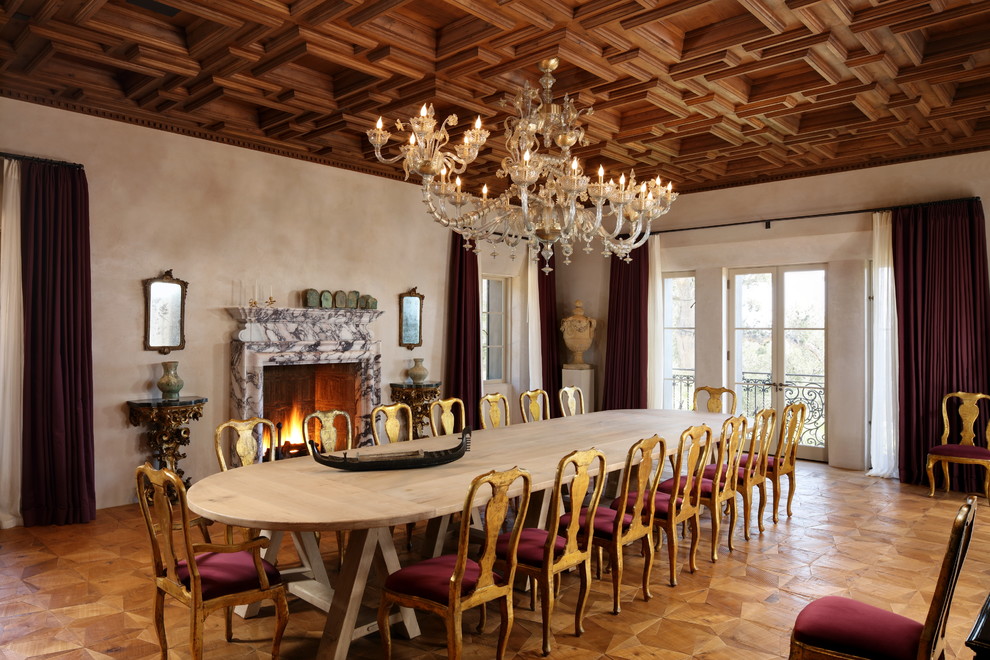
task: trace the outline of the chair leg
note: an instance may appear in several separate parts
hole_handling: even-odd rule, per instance
[[[623,568],[623,550],[621,546],[615,545],[609,548],[610,562],[612,573],[613,599],[613,614],[617,616],[620,612],[620,591]]]
[[[934,463],[935,462],[933,457],[929,455],[927,459],[926,465],[926,469],[927,477],[930,489],[929,497],[933,497],[935,489],[935,484],[933,471]]]
[[[990,465],[986,465],[986,473],[984,483],[984,493],[988,500],[990,500]]]
[[[677,562],[678,543],[676,529],[670,532],[665,528],[665,533],[668,546],[669,569],[670,575],[670,585],[673,587],[677,586],[677,580],[676,576],[677,572],[676,562]]]
[[[225,625],[225,638],[228,643],[232,640],[232,607],[224,607]]]
[[[764,521],[766,504],[767,503],[766,486],[766,479],[758,484],[759,494],[759,501],[757,523],[758,521],[758,529],[761,534],[765,531]]]
[[[389,621],[390,610],[392,603],[384,595],[377,614],[380,635],[383,648],[383,659],[390,660],[392,648]]]
[[[486,625],[487,617],[487,603],[482,603],[479,607],[479,620],[478,625],[476,629],[476,633],[480,634],[483,632]]]
[[[697,512],[689,519],[691,531],[691,541],[689,559],[689,569],[693,574],[697,569],[697,549],[699,544],[700,528],[700,520]]]
[[[777,524],[779,520],[778,518],[778,514],[780,499],[780,492],[781,486],[780,475],[775,474],[771,480],[773,488],[772,517],[773,523]]]
[[[788,518],[792,516],[792,504],[796,488],[796,469],[792,468],[786,475],[788,479],[788,493],[786,510]]]
[[[447,627],[448,660],[460,660],[462,653],[462,612],[452,607],[448,609],[445,619]]]
[[[943,475],[944,489],[947,494],[950,490],[949,465],[947,461],[941,461],[942,471]]]
[[[497,649],[496,660],[502,660],[506,651],[509,637],[514,619],[512,600],[510,595],[503,598],[499,599],[500,605],[501,620],[499,637]]]
[[[551,650],[550,637],[550,624],[554,602],[554,591],[551,584],[552,576],[544,575],[540,581],[540,600],[542,620],[542,636],[543,644],[542,649],[544,657],[549,655]]]
[[[190,637],[191,657],[195,660],[201,660],[203,656],[203,644],[204,614],[200,608],[194,605],[190,610]]]
[[[738,516],[738,504],[735,496],[733,495],[732,499],[728,500],[729,516],[728,541],[728,548],[730,552],[734,551],[734,529]]]
[[[164,604],[165,592],[156,588],[154,604],[154,612],[155,626],[160,646],[162,660],[166,660],[168,655],[168,647],[164,617]]]
[[[279,656],[280,646],[281,640],[288,621],[289,614],[286,596],[284,590],[279,590],[273,598],[276,609],[276,627],[273,640],[272,656],[272,660],[277,660]]]
[[[644,555],[643,587],[644,597],[644,601],[649,601],[652,596],[650,589],[650,580],[655,551],[653,545],[652,534],[649,534],[643,538],[641,543]]]
[[[581,564],[578,568],[580,575],[580,583],[578,599],[575,612],[575,636],[579,636],[584,633],[583,622],[590,593],[591,571],[590,556],[589,559]]]
[[[752,505],[752,488],[746,488],[740,491],[743,502],[744,532],[744,539],[748,541],[750,538],[751,513]]]
[[[721,513],[717,502],[714,507],[710,508],[712,521],[711,525],[712,529],[711,548],[711,560],[714,564],[718,558],[718,550],[720,539]]]

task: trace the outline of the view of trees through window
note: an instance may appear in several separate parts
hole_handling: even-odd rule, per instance
[[[664,349],[663,408],[690,410],[695,384],[695,277],[690,274],[671,274],[664,276],[664,302],[663,306],[664,324]]]
[[[507,283],[504,278],[484,276],[482,280],[481,309],[481,359],[483,380],[504,380],[505,374],[506,353],[505,346],[507,315],[507,303],[506,299]]]

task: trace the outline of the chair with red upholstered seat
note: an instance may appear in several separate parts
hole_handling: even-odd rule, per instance
[[[985,446],[979,446],[974,443],[975,435],[975,424],[979,416],[978,402],[983,399],[990,399],[990,395],[979,393],[953,392],[944,396],[942,403],[943,432],[940,444],[933,447],[928,452],[926,469],[930,490],[930,496],[934,496],[935,483],[933,469],[935,463],[941,463],[945,490],[948,491],[950,486],[948,463],[979,465],[985,469],[984,488],[984,496],[990,499],[990,437],[990,421],[984,434]],[[948,411],[949,400],[957,397],[960,401],[958,412],[960,420],[960,440],[957,444],[949,442],[950,426]]]
[[[787,476],[789,485],[786,509],[789,518],[792,514],[792,505],[796,484],[796,453],[807,413],[807,406],[802,403],[794,403],[785,407],[782,413],[780,428],[776,449],[769,452],[767,457],[766,478],[773,484],[773,503],[772,518],[774,523],[778,523],[778,512],[781,493],[781,477]],[[762,512],[766,503],[761,498],[760,511]]]
[[[735,415],[737,402],[735,393],[732,389],[720,387],[698,386],[695,390],[693,397],[692,410],[699,410],[699,394],[705,393],[708,397],[706,408],[708,412],[721,413],[723,410],[722,397],[727,395],[729,402],[729,408],[728,413]]]
[[[798,615],[792,632],[789,657],[798,660],[809,660],[826,658],[904,660],[941,659],[945,657],[945,629],[954,590],[971,539],[976,509],[976,496],[969,496],[955,517],[938,579],[925,622],[921,623],[895,613],[843,597],[828,596],[810,603]]]
[[[575,636],[583,634],[583,619],[590,589],[591,568],[592,526],[595,516],[580,516],[579,513],[587,497],[586,511],[596,512],[605,479],[606,463],[604,453],[594,449],[570,452],[558,464],[545,528],[523,528],[517,554],[517,571],[533,579],[539,591],[543,626],[543,654],[550,654],[550,620],[556,595],[555,582],[559,584],[560,573],[577,568],[580,575],[580,588],[575,614]],[[500,558],[506,559],[511,538],[510,532],[499,536],[497,550]],[[569,519],[566,525],[561,525],[562,507],[567,510],[562,514]],[[569,497],[564,497],[564,484],[569,485]],[[590,472],[591,467],[596,469],[594,480]]]
[[[707,425],[689,427],[681,434],[677,451],[673,458],[673,471],[674,477],[659,485],[660,491],[656,493],[655,502],[654,526],[663,532],[667,538],[670,577],[670,586],[676,586],[678,542],[677,525],[687,521],[691,532],[691,541],[689,555],[689,570],[693,573],[697,568],[696,559],[700,528],[699,515],[702,498],[711,496],[712,482],[702,476],[712,450],[712,431]]]
[[[703,478],[711,482],[706,495],[702,496],[702,504],[711,512],[712,526],[711,560],[716,562],[720,538],[722,512],[723,504],[729,513],[728,546],[730,551],[734,550],[733,534],[737,516],[737,505],[736,498],[740,464],[742,440],[746,432],[747,421],[745,415],[728,418],[723,424],[717,448],[712,450],[715,460],[704,468]]]
[[[222,607],[225,611],[225,632],[228,643],[232,638],[231,606],[267,600],[274,600],[276,611],[276,627],[273,642],[272,658],[278,657],[281,638],[288,619],[288,610],[284,588],[278,569],[261,558],[260,550],[268,545],[268,538],[258,537],[237,544],[193,543],[184,485],[178,476],[166,469],[157,470],[147,463],[136,470],[137,497],[151,540],[155,588],[154,619],[163,659],[168,657],[168,647],[164,617],[164,598],[167,593],[191,608],[191,653],[193,658],[201,658],[203,653],[203,630],[206,617],[213,611]]]
[[[754,421],[747,448],[742,451],[737,489],[743,500],[744,538],[749,541],[750,535],[753,488],[758,488],[760,496],[757,520],[760,533],[764,531],[763,517],[766,503],[766,475],[767,455],[774,432],[776,420],[776,411],[772,408],[758,411],[754,417]]]
[[[478,560],[468,558],[471,526],[461,524],[457,553],[424,560],[398,570],[386,578],[378,614],[378,621],[386,658],[391,658],[391,640],[389,626],[389,614],[393,605],[427,610],[444,617],[447,633],[448,659],[461,658],[462,638],[462,618],[465,610],[481,606],[480,630],[484,624],[485,603],[499,600],[501,611],[500,633],[495,658],[503,658],[513,621],[512,600],[513,581],[516,568],[516,554],[530,495],[531,481],[529,473],[516,467],[501,472],[491,471],[475,478],[472,482],[463,507],[462,521],[469,520],[474,507],[485,505],[483,518],[484,534]],[[518,497],[508,541],[503,547],[504,567],[499,573],[495,571],[497,539],[510,511],[510,491],[519,488],[516,481],[521,481],[521,492],[512,492]]]
[[[643,587],[644,601],[652,597],[649,586],[654,553],[652,530],[653,526],[653,501],[656,496],[666,454],[666,441],[656,435],[636,442],[628,451],[617,497],[610,508],[599,507],[594,516],[594,532],[593,545],[608,552],[611,566],[613,590],[613,614],[620,613],[620,587],[623,569],[623,547],[640,539],[644,558]],[[561,516],[561,525],[570,524],[569,515]],[[581,515],[587,515],[584,508]]]

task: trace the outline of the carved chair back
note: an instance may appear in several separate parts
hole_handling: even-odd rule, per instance
[[[795,466],[797,446],[802,433],[807,411],[806,405],[802,403],[792,403],[785,407],[783,411],[777,446],[772,454],[775,458],[773,470],[777,475],[785,474],[793,471]]]
[[[708,412],[720,413],[723,411],[722,398],[723,395],[728,396],[730,406],[729,413],[735,415],[737,405],[735,392],[732,389],[719,387],[700,386],[695,389],[693,400],[693,410],[699,410],[698,405],[699,394],[704,393],[708,394],[707,409]]]
[[[502,394],[496,392],[482,397],[479,403],[479,408],[481,425],[483,429],[494,428],[510,425],[508,402],[506,397]]]
[[[673,470],[674,478],[671,492],[668,519],[672,525],[698,514],[701,502],[701,494],[703,473],[713,448],[711,428],[706,425],[688,427],[680,436],[677,452],[674,455]]]
[[[434,437],[459,433],[464,429],[466,424],[464,402],[459,398],[454,397],[435,401],[430,404],[429,417],[431,433]]]
[[[545,420],[550,419],[550,401],[547,392],[541,388],[524,392],[520,396],[520,412],[523,423],[534,421]]]
[[[950,429],[954,427],[949,417],[949,404],[951,399],[959,399],[958,417],[960,421],[959,432],[959,445],[975,446],[975,425],[980,413],[978,406],[979,400],[990,399],[990,395],[978,393],[959,392],[947,393],[942,399],[942,408],[943,432],[941,438],[941,444],[949,444]],[[989,422],[984,433],[985,441],[984,446],[990,446],[990,424]]]
[[[758,411],[754,417],[754,421],[747,448],[743,452],[745,458],[741,461],[744,468],[742,483],[738,484],[739,489],[754,486],[766,478],[767,460],[770,445],[773,439],[776,421],[776,411],[770,408]]]
[[[274,444],[277,438],[275,425],[268,419],[255,417],[244,420],[232,419],[219,425],[215,432],[215,450],[221,470],[225,471],[232,467],[247,465],[270,460],[269,449],[264,446],[264,433],[263,429],[267,428],[269,434],[270,442]],[[227,429],[235,430],[236,439],[230,448],[224,447],[224,436]],[[229,460],[236,456],[236,461]]]
[[[312,444],[311,425],[314,429],[318,426],[319,450],[324,453],[342,450],[351,449],[353,442],[353,429],[351,417],[345,410],[331,410],[327,411],[316,411],[306,416],[303,422],[303,428],[306,447],[311,456],[314,450]],[[345,435],[342,443],[338,441],[339,431],[337,424],[337,418],[343,418],[345,425]]]
[[[568,386],[560,388],[558,395],[562,416],[566,417],[585,413],[585,404],[583,392],[580,387],[574,386]]]
[[[412,440],[413,426],[411,407],[401,402],[389,405],[380,405],[375,407],[372,412],[371,422],[374,445],[382,445],[382,439],[379,432],[379,418],[384,416],[383,427],[386,441],[390,443]]]

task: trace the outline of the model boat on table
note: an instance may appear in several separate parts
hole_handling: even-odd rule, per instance
[[[361,471],[411,469],[446,464],[460,459],[470,447],[471,429],[464,429],[458,443],[448,447],[435,448],[438,438],[433,438],[380,446],[363,447],[324,454],[320,453],[313,444],[313,459],[322,465],[344,470]],[[415,446],[418,444],[428,445],[430,448]]]

